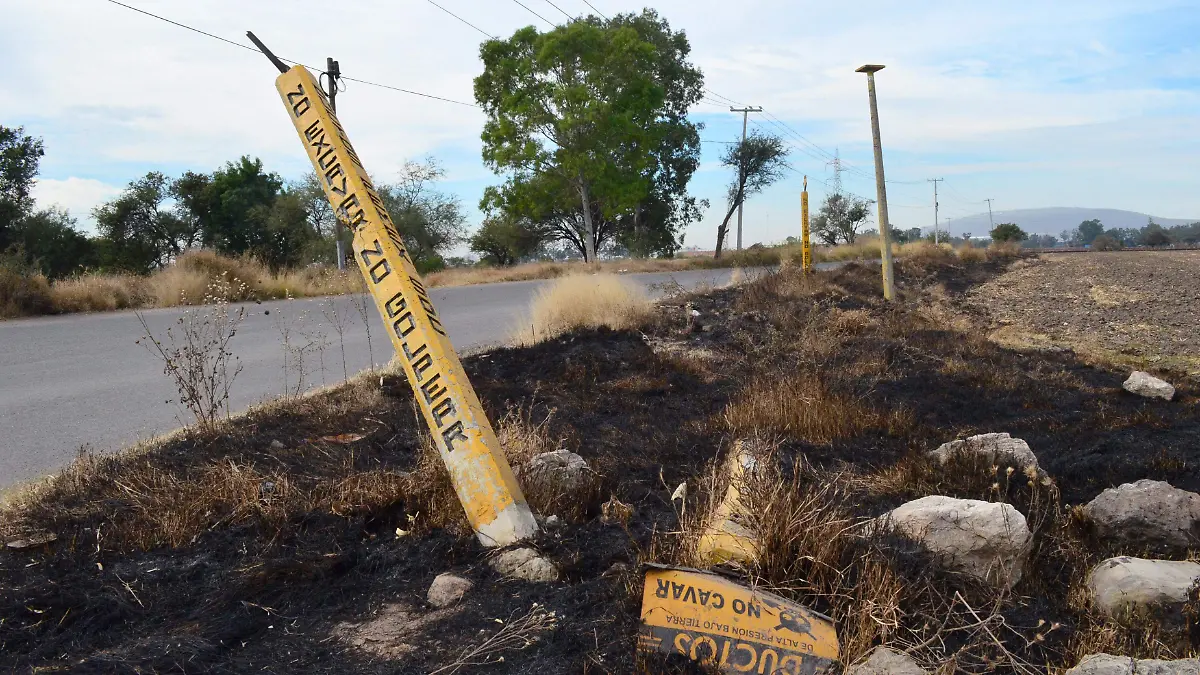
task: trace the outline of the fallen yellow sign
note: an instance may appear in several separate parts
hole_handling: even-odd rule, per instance
[[[502,449],[391,218],[316,80],[303,66],[293,66],[278,77],[275,84],[335,211],[354,233],[352,250],[387,327],[400,361],[471,524],[481,542],[488,546],[507,545],[535,534],[537,525],[507,462]]]
[[[812,675],[825,672],[839,657],[839,642],[831,619],[774,594],[749,588],[712,574],[675,568],[652,567],[645,576],[638,647],[640,651],[681,655],[706,665],[715,666],[725,673]]]

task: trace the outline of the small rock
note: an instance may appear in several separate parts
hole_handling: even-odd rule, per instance
[[[405,378],[397,375],[384,374],[380,376],[379,385],[381,393],[387,396],[401,396],[412,391]]]
[[[876,647],[866,660],[847,669],[844,675],[926,675],[927,671],[921,668],[910,656],[885,647]]]
[[[1088,588],[1095,604],[1108,615],[1118,618],[1133,613],[1148,613],[1170,623],[1178,623],[1181,619],[1182,608],[1187,601],[1190,588],[1200,577],[1200,563],[1180,561],[1154,560],[1129,557],[1118,557],[1103,561],[1092,570],[1088,578]]]
[[[1010,586],[1020,580],[1032,536],[1024,516],[1011,505],[943,496],[928,496],[902,505],[883,517],[884,521],[899,531],[919,542],[930,551],[944,557],[951,567],[966,574],[998,584]]]
[[[568,495],[583,490],[589,482],[589,466],[581,456],[564,449],[535,455],[520,471],[520,475],[528,489],[544,491],[557,495]]]
[[[1077,666],[1067,671],[1065,675],[1195,675],[1200,672],[1200,659],[1186,659],[1170,661],[1154,659],[1145,659],[1137,660],[1127,657],[1101,653],[1087,656],[1080,660]]]
[[[1172,385],[1143,371],[1134,371],[1122,385],[1125,390],[1138,395],[1149,398],[1160,398],[1169,402],[1173,397],[1176,390]]]
[[[560,526],[562,523],[561,519],[556,515],[551,515],[545,519],[544,527],[548,529],[554,529]]]
[[[929,454],[944,465],[953,457],[959,454],[970,456],[976,455],[991,463],[1006,466],[1017,466],[1026,470],[1039,471],[1038,459],[1024,440],[1012,437],[1007,433],[1002,432],[972,436],[965,439],[952,441],[941,445]]]
[[[270,448],[274,450],[280,450],[285,449],[286,446],[280,441],[277,439],[271,441]]]
[[[427,592],[427,600],[429,604],[439,609],[447,607],[457,602],[469,591],[473,588],[473,583],[465,578],[449,573],[443,573],[436,576]]]
[[[601,576],[606,578],[609,577],[621,576],[628,572],[630,568],[628,564],[624,562],[614,562]]]
[[[494,570],[503,576],[534,582],[548,582],[557,580],[560,576],[556,566],[533,549],[529,548],[519,548],[503,552],[491,559],[489,563]]]
[[[57,535],[53,533],[45,532],[34,534],[27,537],[7,542],[7,547],[14,550],[24,550],[41,546],[51,543],[57,540]]]
[[[1133,550],[1153,550],[1159,552],[1181,551],[1190,547],[1200,546],[1200,494],[1176,488],[1166,482],[1145,479],[1105,490],[1083,508],[1096,526],[1097,533],[1105,539],[1115,541]]]

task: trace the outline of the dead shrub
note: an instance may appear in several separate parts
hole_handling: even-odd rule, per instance
[[[56,312],[110,311],[143,307],[154,304],[154,296],[150,289],[146,278],[130,274],[86,274],[80,276],[56,281],[51,289]]]
[[[988,247],[988,251],[989,257],[1004,258],[1016,257],[1021,254],[1022,249],[1019,242],[1009,241],[992,242]]]
[[[587,276],[578,275],[561,278],[540,289],[531,304],[528,323],[517,328],[514,339],[519,345],[531,345],[574,330],[605,327],[617,330],[634,328],[648,320],[652,305],[644,290],[632,282],[610,274],[599,274]]]
[[[969,242],[958,248],[956,252],[960,260],[965,263],[974,263],[985,262],[987,259],[987,252],[985,249],[977,248]]]
[[[725,424],[734,434],[780,434],[817,444],[824,444],[857,437],[869,431],[880,431],[897,435],[911,427],[910,417],[905,410],[882,411],[861,399],[831,391],[815,374],[787,374],[757,377],[730,402],[724,413]]]

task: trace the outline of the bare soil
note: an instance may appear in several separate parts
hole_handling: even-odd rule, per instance
[[[1147,401],[1121,391],[1125,371],[1087,361],[1070,350],[1020,349],[986,340],[987,330],[1032,299],[1012,294],[980,300],[980,290],[1037,272],[1051,285],[1075,283],[1050,274],[1058,263],[1032,262],[1014,272],[1011,259],[964,264],[952,259],[900,263],[901,301],[889,307],[878,296],[878,267],[854,265],[805,278],[793,269],[730,289],[666,300],[655,319],[640,331],[587,330],[529,347],[498,350],[463,360],[491,418],[537,431],[550,445],[581,453],[600,477],[594,493],[541,504],[566,520],[533,543],[563,569],[563,581],[539,585],[498,578],[434,469],[408,392],[387,396],[368,378],[329,392],[257,411],[208,436],[183,436],[141,454],[107,459],[85,458],[55,481],[0,513],[3,541],[47,530],[58,540],[30,550],[0,550],[0,670],[16,672],[417,673],[462,672],[551,673],[681,672],[692,666],[639,660],[634,655],[643,561],[679,564],[696,519],[682,518],[670,494],[684,480],[699,495],[694,510],[713,497],[704,479],[749,424],[768,430],[797,499],[837,481],[840,508],[862,519],[926,494],[1011,500],[1035,523],[1035,551],[1025,578],[1012,594],[1000,596],[938,568],[909,542],[847,543],[829,560],[807,560],[804,548],[779,551],[750,577],[836,619],[847,659],[860,658],[873,643],[902,641],[927,665],[959,672],[1024,672],[1022,664],[1068,668],[1085,652],[1107,648],[1146,657],[1193,654],[1188,636],[1106,627],[1077,602],[1078,583],[1088,566],[1111,554],[1068,509],[1116,483],[1150,477],[1200,491],[1200,402],[1195,381],[1180,380],[1174,402]],[[923,453],[954,437],[1003,430],[1027,440],[1054,481],[1044,486],[983,467],[939,469]],[[529,614],[535,602],[558,622],[504,652],[465,654]],[[434,611],[423,600],[431,580],[449,570],[476,582],[460,606]],[[612,495],[635,508],[628,524],[602,521],[599,506]],[[976,620],[947,624],[965,605],[994,613],[985,635]],[[875,588],[880,574],[889,579],[889,596],[854,597],[854,589]],[[836,567],[839,593],[817,582]],[[364,435],[346,445],[325,438],[345,432]],[[1148,296],[1156,292],[1130,281],[1122,288]],[[802,392],[804,406],[795,407],[787,392]],[[750,405],[771,395],[777,406]]]
[[[984,310],[991,321],[1002,328],[1001,337],[1025,339],[1114,355],[1124,362],[1200,374],[1200,251],[1133,251],[1062,254],[1043,254],[1039,258],[1024,260],[1014,269],[972,290],[968,297],[972,304]]]

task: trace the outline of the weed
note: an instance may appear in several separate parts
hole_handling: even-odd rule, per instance
[[[209,295],[214,304],[210,308],[185,311],[172,326],[167,328],[162,340],[156,337],[143,313],[137,312],[137,317],[143,329],[143,337],[137,341],[161,360],[165,372],[174,382],[180,398],[178,402],[190,412],[201,429],[208,432],[224,416],[229,414],[230,387],[242,368],[238,359],[230,350],[230,344],[245,316],[245,308],[231,309],[227,301]],[[220,292],[220,287],[214,287],[213,291]]]

